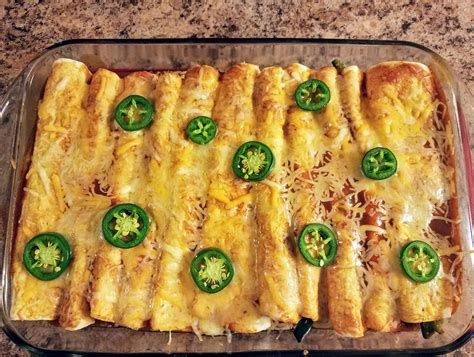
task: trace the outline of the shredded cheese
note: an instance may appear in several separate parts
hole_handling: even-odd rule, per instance
[[[40,197],[42,196],[37,192],[33,190],[26,187],[23,189],[26,193],[27,192],[34,196],[39,198]]]
[[[33,166],[31,166],[27,173],[25,177],[27,181],[28,179],[29,181],[29,179],[36,171]]]
[[[201,331],[199,329],[198,322],[197,320],[193,322],[191,326],[194,334],[195,334],[200,342],[204,341],[203,340]]]
[[[44,190],[47,196],[51,196],[52,194],[50,187],[50,182],[48,177],[48,173],[46,171],[39,162],[36,162],[36,168],[35,166],[36,171],[39,175],[41,181],[43,185]]]
[[[51,178],[52,180],[53,187],[61,212],[65,212],[66,207],[64,203],[64,195],[61,184],[59,176],[57,174],[53,174]]]
[[[248,194],[243,195],[231,201],[226,204],[226,209],[230,209],[241,204],[242,203],[248,203],[252,202],[252,193],[248,193]]]
[[[60,133],[64,134],[68,134],[68,130],[66,128],[56,125],[49,123],[44,128],[45,131],[52,132]]]
[[[370,225],[360,225],[360,230],[364,232],[371,231],[375,232],[379,234],[384,235],[387,233],[386,230],[378,226]]]
[[[124,144],[116,149],[116,153],[119,155],[122,155],[132,148],[138,145],[139,145],[143,142],[143,138],[139,137],[140,138],[136,138]]]
[[[208,193],[209,197],[213,198],[223,203],[227,204],[231,204],[231,202],[227,196],[227,194],[225,190],[216,188],[212,188]]]

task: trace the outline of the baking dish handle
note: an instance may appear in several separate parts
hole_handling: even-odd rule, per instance
[[[5,94],[0,99],[0,141],[2,149],[0,151],[0,259],[0,270],[5,273],[4,264],[9,264],[9,255],[5,250],[9,212],[10,195],[13,181],[13,177],[16,164],[14,160],[16,149],[16,135],[15,135],[18,124],[19,113],[21,109],[21,89],[23,82],[23,76],[19,76],[13,83]],[[2,317],[5,318],[5,311],[3,291],[5,286],[7,277],[2,275],[2,283],[0,286],[0,305],[2,312]],[[0,328],[4,328],[4,321],[0,318]]]

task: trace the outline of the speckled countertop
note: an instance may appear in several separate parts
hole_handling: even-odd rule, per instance
[[[293,37],[326,38],[393,39],[418,42],[432,49],[445,58],[466,86],[464,106],[473,106],[472,96],[474,92],[473,4],[471,0],[457,1],[403,1],[393,0],[379,5],[377,1],[331,1],[329,5],[317,5],[315,1],[292,1],[292,5],[283,5],[278,1],[140,1],[136,0],[122,1],[87,0],[83,1],[10,1],[0,0],[0,14],[2,18],[0,25],[0,95],[4,94],[11,82],[29,62],[45,48],[59,41],[74,38],[143,38],[190,37]],[[25,355],[27,354],[12,344],[5,335],[0,334],[0,355]],[[474,350],[472,342],[457,352],[455,356],[472,355]],[[472,133],[474,133],[474,118],[469,118]],[[470,140],[474,144],[474,135]]]

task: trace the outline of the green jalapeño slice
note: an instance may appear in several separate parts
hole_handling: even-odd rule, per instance
[[[203,145],[208,143],[213,140],[217,133],[217,128],[216,124],[213,119],[205,116],[198,116],[190,121],[187,126],[186,131],[188,138],[195,143]]]
[[[274,157],[270,148],[266,145],[257,141],[249,141],[240,146],[233,157],[232,167],[234,174],[238,177],[248,181],[260,181],[266,178],[271,172],[274,166]]]
[[[381,147],[377,147],[368,151],[364,156],[361,163],[363,174],[367,177],[376,180],[381,180],[386,179],[390,177],[396,173],[397,169],[397,161],[395,155],[387,148]]]
[[[304,110],[309,111],[315,111],[319,110],[323,108],[329,103],[331,95],[329,87],[322,81],[315,79],[311,79],[304,82],[298,86],[295,92],[295,100],[298,107]]]
[[[434,249],[428,244],[422,241],[412,241],[405,246],[401,251],[400,256],[401,265],[403,270],[410,279],[418,283],[425,283],[434,279],[439,271],[440,265],[440,260],[438,255]]]
[[[330,265],[336,257],[337,251],[337,240],[333,231],[325,225],[317,223],[313,223],[305,226],[302,230],[298,238],[298,247],[303,257],[311,264],[318,267],[324,267]]]
[[[145,97],[137,95],[131,95],[122,100],[117,107],[115,113],[115,119],[121,128],[126,131],[134,131],[143,129],[149,126],[153,120],[154,110],[152,105]]]
[[[191,275],[195,283],[199,289],[207,293],[213,294],[218,292],[225,288],[232,280],[234,273],[234,269],[231,261],[224,252],[217,248],[207,248],[200,251],[192,260],[190,268]]]
[[[117,205],[111,208],[105,215],[102,222],[102,230],[104,238],[111,244],[119,248],[127,249],[139,245],[145,238],[148,232],[149,226],[149,218],[144,209],[134,204],[127,203]]]
[[[58,277],[65,271],[71,260],[72,253],[69,245],[66,239],[61,234],[54,232],[46,232],[37,235],[34,237],[26,244],[23,255],[23,264],[28,272],[38,279],[46,281],[55,279]]]

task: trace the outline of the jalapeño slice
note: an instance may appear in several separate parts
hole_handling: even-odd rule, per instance
[[[198,116],[190,121],[187,126],[186,131],[188,138],[195,143],[203,145],[208,143],[213,140],[217,132],[217,128],[216,124],[213,119],[205,116]]]
[[[309,263],[318,267],[324,267],[330,265],[336,257],[337,251],[337,240],[335,234],[330,228],[323,224],[313,223],[305,226],[302,230],[298,238],[298,246],[302,255]]]
[[[412,241],[403,247],[400,254],[400,258],[402,269],[411,280],[418,283],[425,283],[434,279],[438,272],[440,267],[440,260],[438,255],[434,249],[428,244],[422,241]]]
[[[197,144],[203,145],[208,144],[214,139],[217,133],[217,126],[214,120],[208,117],[200,116],[191,120],[186,128],[186,133],[189,139]]]
[[[134,247],[141,243],[145,238],[148,232],[149,226],[149,218],[146,212],[140,207],[134,204],[127,203],[125,204],[119,204],[111,208],[105,215],[102,221],[102,230],[104,238],[111,244],[120,248],[126,249]]]
[[[392,151],[387,148],[381,147],[377,147],[368,151],[364,156],[361,163],[363,174],[367,177],[376,180],[381,180],[386,179],[390,177],[396,173],[397,169],[397,161],[395,156]]]
[[[274,157],[270,148],[266,145],[257,141],[249,141],[240,146],[233,157],[232,167],[234,174],[238,177],[248,181],[260,181],[266,178],[270,173],[274,166]]]
[[[23,255],[23,263],[27,271],[35,277],[40,280],[46,281],[55,279],[61,275],[66,269],[70,262],[72,254],[71,249],[66,239],[61,234],[54,232],[47,232],[36,235],[26,244]]]
[[[145,97],[137,95],[131,95],[122,100],[117,107],[115,113],[115,119],[121,128],[126,131],[134,131],[143,129],[149,126],[153,120],[154,110],[152,105]]]
[[[315,79],[311,79],[304,82],[298,86],[295,92],[295,100],[297,105],[302,109],[308,111],[315,111],[319,110],[323,108],[329,103],[330,99],[330,90],[328,86],[322,81]]]
[[[231,261],[224,252],[217,248],[207,248],[200,251],[192,260],[190,268],[191,275],[195,283],[199,289],[207,293],[213,294],[218,292],[225,288],[229,284],[233,278],[234,273],[234,269]]]

